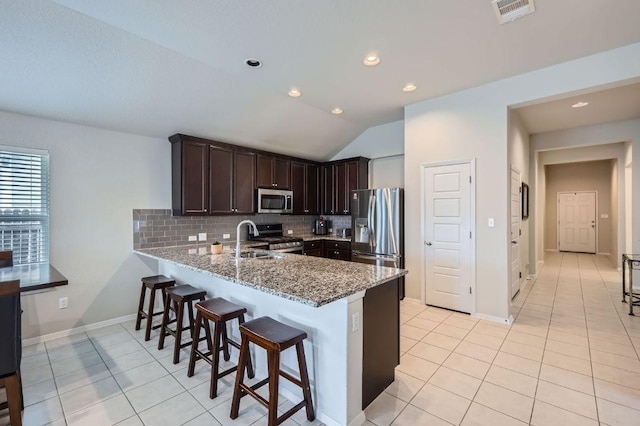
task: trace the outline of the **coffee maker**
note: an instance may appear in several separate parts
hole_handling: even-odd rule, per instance
[[[330,232],[331,227],[332,229],[332,222],[328,220],[323,220],[325,219],[321,218],[314,221],[313,233],[316,235],[328,235]]]

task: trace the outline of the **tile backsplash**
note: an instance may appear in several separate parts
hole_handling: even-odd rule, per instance
[[[282,223],[286,236],[288,230],[292,230],[294,236],[304,236],[312,234],[313,222],[320,216],[266,214],[223,216],[172,216],[170,209],[133,209],[133,235],[134,249],[165,247],[192,244],[197,243],[188,241],[189,235],[207,234],[207,244],[214,241],[227,242],[235,241],[237,224],[241,221],[247,219],[253,220],[256,224],[263,223]],[[332,220],[334,233],[336,229],[350,227],[351,216],[325,216],[325,219]],[[224,240],[222,234],[230,234],[230,239]],[[241,236],[242,241],[247,238],[246,234]]]

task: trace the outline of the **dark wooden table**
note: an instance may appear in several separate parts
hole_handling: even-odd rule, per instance
[[[36,263],[34,264],[15,265],[10,267],[4,267],[0,268],[0,282],[20,280],[20,292],[44,289],[59,286],[68,285],[68,280],[56,269],[48,263]]]

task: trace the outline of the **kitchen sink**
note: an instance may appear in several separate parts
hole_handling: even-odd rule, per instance
[[[284,255],[266,251],[253,250],[255,251],[251,251],[241,252],[240,255],[241,258],[256,259],[280,259],[284,258]],[[235,256],[235,254],[232,255]]]

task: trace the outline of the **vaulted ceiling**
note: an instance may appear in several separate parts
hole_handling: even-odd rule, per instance
[[[604,1],[564,0],[536,0],[536,12],[506,25],[498,24],[489,0],[331,0],[313,1],[287,0],[55,0],[2,1],[0,8],[0,109],[161,138],[179,132],[316,159],[328,159],[367,128],[403,118],[402,106],[602,51],[640,41],[640,2],[636,0]],[[361,63],[368,53],[378,53],[382,62],[373,68]],[[243,63],[248,58],[259,58],[264,66],[253,70]],[[414,82],[419,88],[410,94],[400,90],[406,82]],[[290,98],[286,93],[294,86],[302,91],[302,97]],[[337,117],[329,111],[338,106],[345,112]]]

